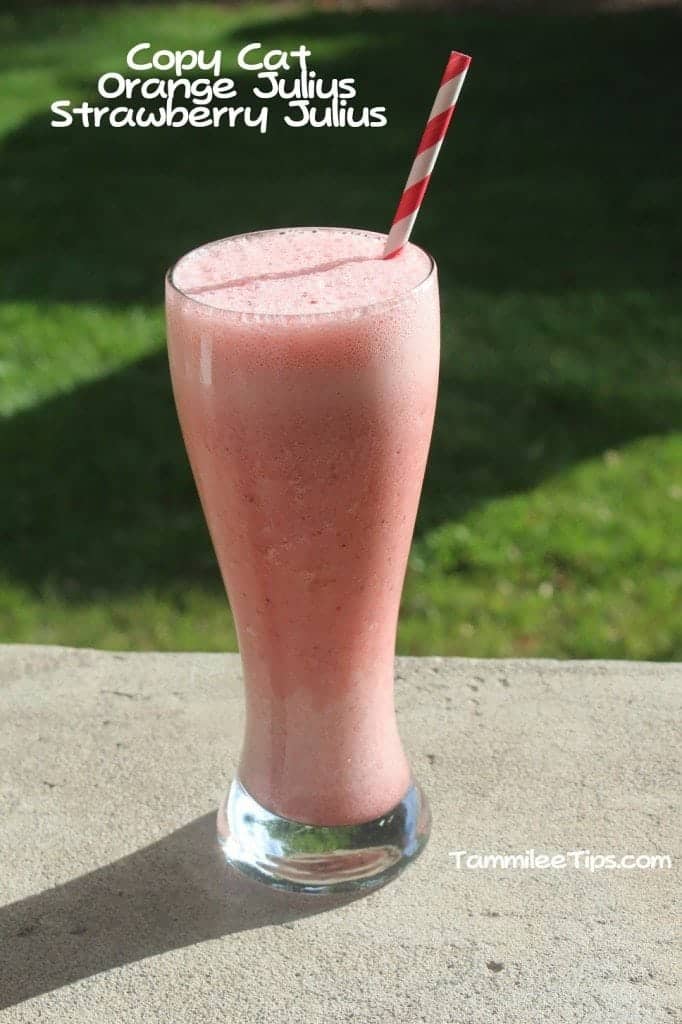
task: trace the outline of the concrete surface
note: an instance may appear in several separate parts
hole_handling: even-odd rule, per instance
[[[275,893],[227,872],[216,853],[213,816],[237,755],[242,723],[238,659],[234,656],[133,654],[12,646],[0,649],[1,818],[0,927],[0,1019],[4,1022],[225,1022],[265,1024],[322,1022],[472,1024],[575,1022],[670,1024],[680,1017],[680,947],[674,934],[679,915],[679,738],[682,667],[651,664],[400,660],[397,697],[401,729],[417,773],[431,797],[435,825],[427,853],[396,882],[366,898],[344,903]],[[551,854],[585,848],[599,854],[671,854],[673,870],[458,870],[448,851],[516,853],[532,848]]]

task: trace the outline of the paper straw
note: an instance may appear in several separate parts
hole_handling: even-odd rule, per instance
[[[441,147],[454,113],[457,101],[472,58],[465,54],[453,51],[450,55],[432,108],[392,223],[382,258],[387,258],[397,254],[408,241],[424,197]]]

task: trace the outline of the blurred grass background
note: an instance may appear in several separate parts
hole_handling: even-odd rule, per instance
[[[436,431],[404,597],[399,638],[402,653],[682,659],[682,181],[679,11],[542,16],[493,12],[323,11],[306,8],[55,4],[0,13],[0,429],[0,639],[119,648],[234,649],[235,637],[175,420],[165,358],[161,302],[163,269],[181,253],[209,239],[263,227],[317,222],[386,230],[449,47],[463,49],[475,57],[453,133],[445,147],[414,237],[440,264],[443,311],[443,371]],[[360,105],[388,105],[389,126],[380,130],[290,130],[273,121],[267,137],[239,130],[52,130],[48,106],[57,98],[95,98],[95,80],[104,70],[123,70],[128,47],[145,39],[155,48],[223,48],[228,75],[239,47],[252,40],[285,50],[306,42],[320,75],[357,76]]]

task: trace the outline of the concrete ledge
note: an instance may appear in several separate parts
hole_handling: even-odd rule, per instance
[[[213,816],[238,752],[243,723],[238,658],[215,655],[113,654],[79,649],[0,647],[0,858],[0,1019],[9,1022],[226,1022],[262,1024],[324,1022],[464,1024],[570,1022],[672,1024],[682,995],[674,900],[679,897],[679,737],[682,665],[400,659],[397,695],[401,730],[416,770],[430,797],[436,821],[428,851],[400,880],[369,897],[348,903],[271,892],[228,873],[216,854]],[[448,851],[516,853],[530,848],[550,854],[586,848],[597,854],[670,854],[672,870],[458,870]]]

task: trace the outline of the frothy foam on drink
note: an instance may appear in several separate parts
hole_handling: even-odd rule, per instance
[[[244,314],[271,315],[318,315],[366,307],[402,296],[427,278],[431,269],[430,257],[416,245],[408,244],[398,256],[388,260],[381,259],[387,236],[370,232],[346,229],[293,228],[245,235],[209,243],[183,257],[173,270],[172,280],[176,287],[196,301],[212,307]]]

